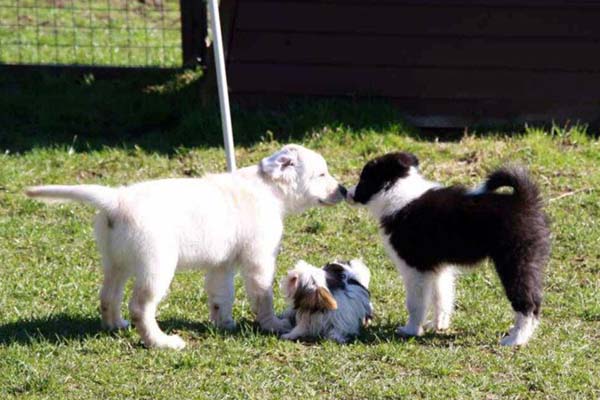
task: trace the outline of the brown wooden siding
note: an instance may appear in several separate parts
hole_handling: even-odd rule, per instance
[[[228,69],[233,96],[257,95],[380,96],[392,99],[415,124],[426,126],[454,126],[480,122],[501,120],[513,122],[569,119],[596,122],[600,116],[600,1],[508,1],[488,0],[470,1],[386,0],[342,1],[231,0],[226,2],[232,10],[228,55]]]

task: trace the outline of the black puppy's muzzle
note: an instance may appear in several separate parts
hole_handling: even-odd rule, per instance
[[[346,198],[348,192],[346,188],[344,186],[340,185],[338,186],[338,190],[343,197],[344,198]]]

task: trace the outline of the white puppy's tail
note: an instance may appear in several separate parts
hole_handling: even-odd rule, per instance
[[[352,272],[354,278],[363,286],[368,289],[369,287],[370,279],[371,275],[368,267],[364,264],[362,260],[358,259],[354,259],[349,262]]]
[[[77,201],[92,205],[99,209],[110,213],[115,211],[118,206],[118,189],[97,185],[75,185],[71,186],[63,185],[49,185],[47,186],[37,186],[27,188],[25,192],[27,196],[48,201]]]

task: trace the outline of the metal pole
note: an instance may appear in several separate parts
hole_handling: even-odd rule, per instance
[[[215,65],[216,70],[219,95],[221,116],[224,144],[228,171],[233,172],[236,168],[232,127],[229,103],[228,89],[225,65],[223,43],[222,39],[220,17],[219,13],[218,0],[208,0],[209,10],[211,20]]]

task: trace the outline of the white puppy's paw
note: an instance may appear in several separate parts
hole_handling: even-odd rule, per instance
[[[147,343],[148,347],[165,349],[180,350],[184,349],[186,345],[184,340],[180,336],[176,335],[164,335],[157,340],[153,340],[151,343]]]
[[[115,328],[113,329],[127,329],[130,325],[129,321],[128,321],[124,319],[120,319],[115,325]]]
[[[116,330],[127,329],[130,325],[128,321],[123,319],[118,320],[118,321],[109,323],[104,321],[103,320],[102,325],[105,330],[112,331]]]
[[[448,330],[450,327],[450,318],[448,317],[442,317],[440,318],[439,318],[435,321],[428,321],[424,326],[425,330],[428,330],[436,332],[442,332]]]
[[[418,327],[406,325],[407,326],[401,326],[397,328],[396,332],[399,336],[408,338],[409,337],[413,337],[422,336],[424,332],[423,327],[419,326]]]
[[[449,329],[450,327],[450,319],[448,318],[437,322],[436,326],[435,327],[436,331],[445,331]]]
[[[424,330],[431,331],[436,331],[437,329],[437,324],[433,321],[427,321],[424,325]]]

